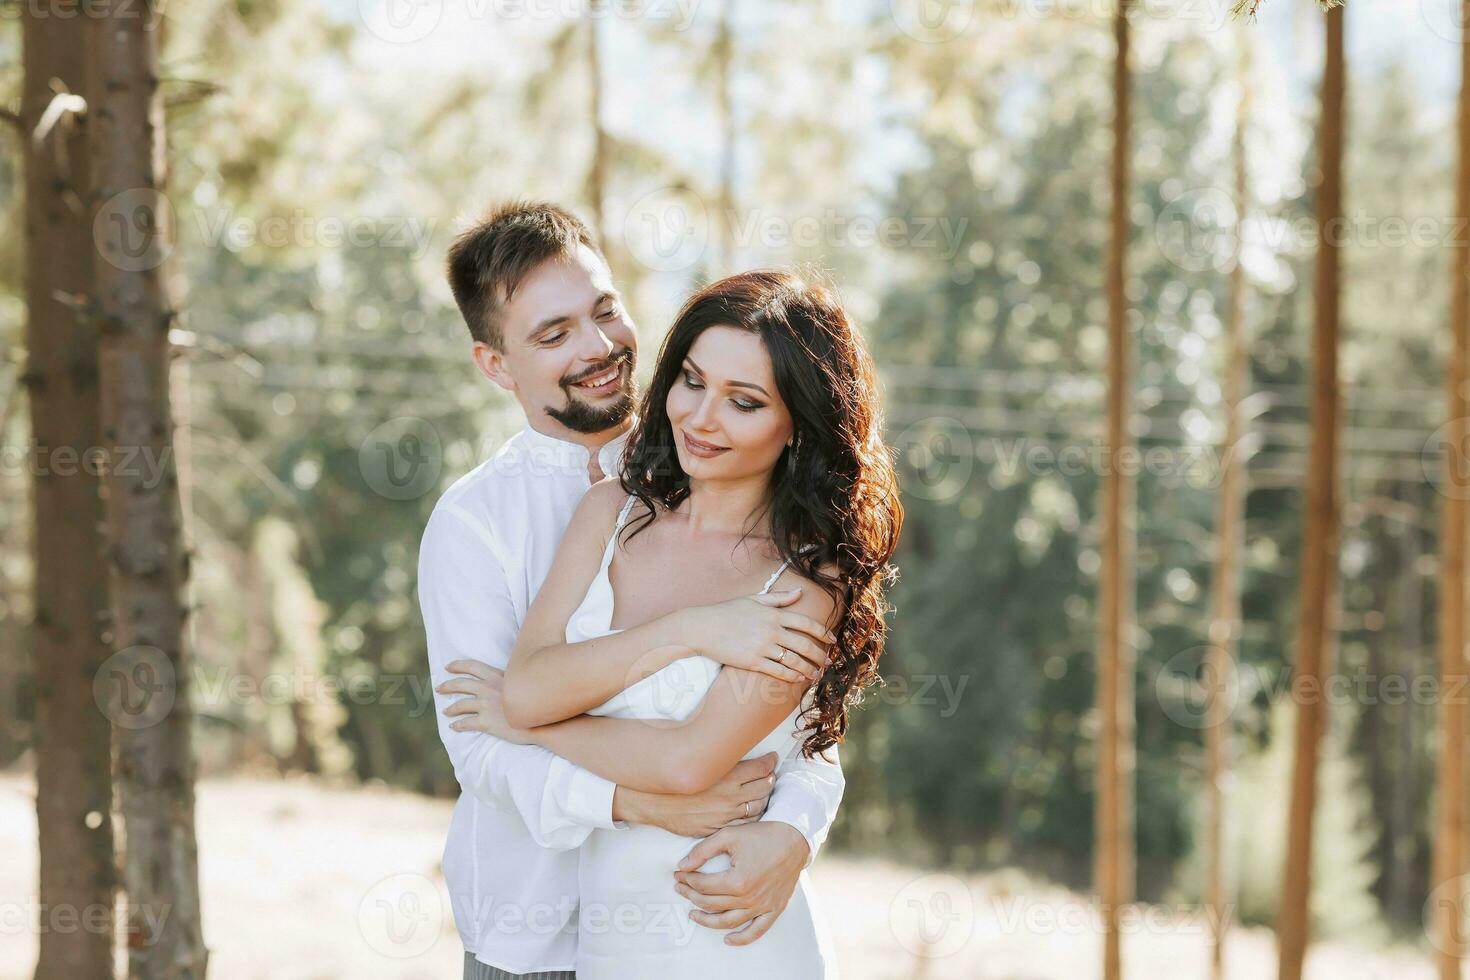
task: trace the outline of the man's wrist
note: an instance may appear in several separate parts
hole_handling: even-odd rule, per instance
[[[811,842],[803,832],[796,826],[783,820],[775,819],[766,819],[761,821],[764,825],[783,827],[788,831],[789,840],[788,845],[792,850],[793,855],[797,856],[802,867],[806,867],[809,863],[813,852]]]
[[[616,822],[624,822],[634,824],[646,823],[646,811],[643,805],[647,794],[618,784],[614,791],[611,811],[612,819]]]

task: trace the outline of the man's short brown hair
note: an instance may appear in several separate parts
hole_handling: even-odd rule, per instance
[[[500,312],[531,270],[549,258],[570,257],[581,244],[602,255],[587,225],[566,209],[547,202],[514,201],[493,207],[488,214],[458,236],[448,251],[447,274],[452,293],[473,338],[498,350],[505,349]]]

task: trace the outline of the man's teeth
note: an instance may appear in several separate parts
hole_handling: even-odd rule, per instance
[[[619,368],[614,368],[603,374],[578,383],[579,386],[588,387],[598,387],[609,383],[616,378],[619,372]]]

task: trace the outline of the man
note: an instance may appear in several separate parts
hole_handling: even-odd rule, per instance
[[[774,754],[737,764],[720,784],[697,796],[650,795],[613,784],[537,746],[512,744],[470,729],[446,715],[455,694],[478,694],[477,680],[450,675],[450,664],[469,659],[503,671],[521,623],[550,566],[577,502],[590,485],[615,471],[632,419],[637,336],[613,284],[608,266],[584,224],[563,209],[545,203],[518,203],[499,208],[457,238],[448,256],[450,286],[472,336],[474,363],[487,378],[514,395],[528,422],[496,455],[456,482],[437,503],[423,537],[419,562],[419,588],[440,732],[461,786],[442,863],[465,953],[465,978],[570,978],[574,968],[578,903],[576,849],[594,829],[646,824],[705,840],[690,854],[697,864],[726,851],[739,872],[718,876],[719,894],[739,898],[740,912],[691,914],[699,924],[735,930],[726,940],[736,945],[758,940],[784,908],[834,820],[844,786],[838,761],[789,759],[773,774]],[[782,610],[745,603],[752,631]]]

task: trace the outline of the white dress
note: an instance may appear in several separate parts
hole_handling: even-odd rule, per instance
[[[803,871],[789,904],[763,937],[746,946],[729,946],[722,941],[729,931],[701,926],[687,916],[696,907],[674,889],[676,864],[700,841],[644,824],[620,829],[595,829],[580,849],[580,895],[576,971],[580,980],[836,980],[836,960],[828,931],[815,905],[807,873]],[[701,655],[681,659],[636,683],[588,713],[607,717],[685,719],[698,707],[723,666]],[[631,495],[620,513],[599,570],[583,600],[567,621],[566,642],[573,643],[618,632],[610,627],[614,602],[609,570],[618,537],[635,499]],[[746,759],[777,751],[778,765],[799,748],[798,709],[748,752]],[[697,870],[714,873],[730,868],[729,855],[719,854]],[[784,562],[761,591],[767,592],[787,566]]]

